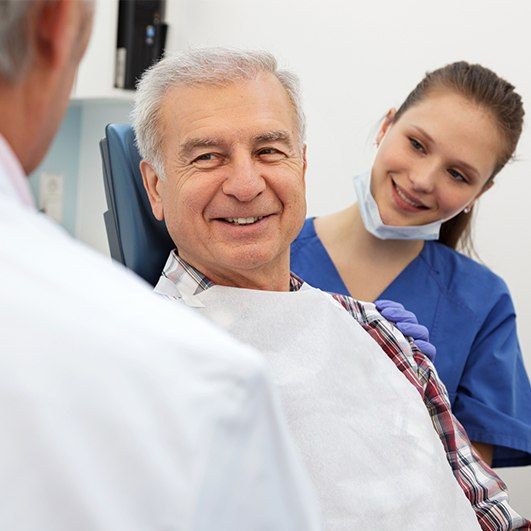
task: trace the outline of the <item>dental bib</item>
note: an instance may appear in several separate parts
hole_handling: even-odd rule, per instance
[[[419,394],[370,336],[332,297],[305,284],[298,292],[272,292],[217,286],[182,300],[240,340],[262,351],[278,389],[291,433],[299,448],[319,496],[326,531],[344,531],[356,529],[460,530],[479,529],[475,514],[453,475],[442,446]]]

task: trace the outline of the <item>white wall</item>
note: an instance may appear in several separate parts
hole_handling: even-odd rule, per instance
[[[73,95],[78,98],[93,97],[98,94],[108,94],[114,84],[114,74],[115,52],[117,37],[118,5],[117,0],[95,0],[95,13],[92,34],[83,60],[78,71],[76,82],[73,91]]]
[[[298,73],[302,81],[308,122],[309,169],[308,176],[309,213],[316,216],[347,206],[354,196],[350,177],[365,167],[371,154],[371,130],[389,107],[398,105],[426,71],[459,59],[483,63],[510,80],[522,95],[531,115],[531,2],[527,0],[444,0],[375,0],[363,2],[331,0],[168,0],[167,19],[170,24],[168,49],[178,50],[188,46],[210,45],[268,49],[276,54],[283,64]],[[512,291],[519,317],[519,331],[527,367],[531,371],[531,240],[530,234],[531,216],[531,134],[526,127],[518,152],[520,160],[502,172],[495,187],[482,201],[477,221],[477,248],[485,263],[504,277]],[[531,467],[523,469],[499,471],[510,487],[514,506],[531,517]]]

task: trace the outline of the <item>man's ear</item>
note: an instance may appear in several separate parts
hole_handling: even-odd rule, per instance
[[[42,62],[46,67],[55,70],[62,68],[65,63],[73,61],[72,53],[80,36],[75,34],[79,26],[79,19],[81,15],[82,4],[73,0],[56,0],[52,2],[41,2],[37,3],[28,23],[32,26],[29,30],[29,34],[34,36],[34,48],[36,61]]]
[[[140,163],[140,169],[142,176],[143,184],[146,190],[152,209],[153,214],[156,219],[160,221],[164,221],[164,212],[161,192],[163,185],[163,181],[158,176],[154,168],[152,167],[151,163],[146,160],[142,160]]]
[[[304,185],[305,183],[305,178],[307,167],[307,146],[308,145],[304,144],[302,153],[303,163],[303,176],[302,174],[303,180]]]
[[[391,108],[387,113],[379,129],[376,139],[376,145],[379,146],[390,126],[393,124],[396,113],[396,108]]]

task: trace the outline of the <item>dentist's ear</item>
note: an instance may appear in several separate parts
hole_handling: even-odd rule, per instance
[[[379,146],[385,135],[390,127],[393,123],[397,111],[396,108],[391,108],[387,113],[379,129],[376,139],[376,145]]]
[[[140,163],[140,169],[142,176],[143,184],[147,193],[151,206],[154,217],[160,221],[164,221],[164,213],[162,197],[161,193],[163,185],[163,181],[159,177],[157,173],[149,161],[143,159]]]

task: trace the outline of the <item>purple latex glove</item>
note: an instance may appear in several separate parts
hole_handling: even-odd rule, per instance
[[[393,301],[385,300],[376,300],[375,306],[380,313],[406,336],[411,337],[418,348],[433,362],[436,355],[436,349],[434,345],[429,342],[429,332],[427,328],[419,323],[416,317],[412,312],[405,310],[402,304]]]

